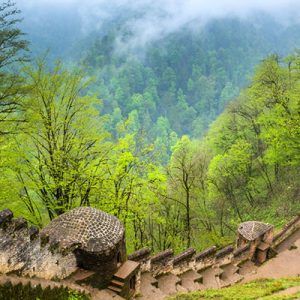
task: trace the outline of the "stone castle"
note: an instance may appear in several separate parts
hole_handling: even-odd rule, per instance
[[[93,299],[163,299],[168,295],[178,292],[185,292],[213,287],[222,287],[230,285],[242,280],[244,274],[249,268],[249,264],[259,265],[276,255],[278,246],[289,238],[300,229],[300,216],[296,216],[280,231],[274,235],[272,225],[254,221],[242,223],[238,228],[236,245],[231,245],[219,250],[214,246],[199,253],[192,248],[188,249],[182,253],[174,256],[172,250],[168,249],[153,256],[148,248],[139,250],[127,256],[125,244],[125,230],[121,222],[115,217],[96,209],[88,207],[78,207],[54,219],[51,223],[40,231],[36,227],[30,226],[24,218],[13,218],[12,212],[7,209],[0,212],[0,271],[7,280],[13,282],[18,282],[17,278],[24,278],[31,283],[37,278],[41,279],[45,286],[52,286],[54,281],[56,285],[60,284],[92,294]]]

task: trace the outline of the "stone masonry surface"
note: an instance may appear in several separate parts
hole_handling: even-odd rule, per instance
[[[41,231],[42,235],[49,238],[50,244],[58,244],[62,249],[66,247],[67,248],[77,244],[79,248],[91,253],[98,253],[107,252],[114,248],[123,239],[125,230],[121,222],[115,217],[99,210],[89,207],[78,207],[56,218],[47,226]]]
[[[254,240],[265,233],[274,226],[271,225],[256,221],[247,221],[249,222],[245,222],[239,225],[238,230],[239,233],[245,238],[250,241],[252,241]]]

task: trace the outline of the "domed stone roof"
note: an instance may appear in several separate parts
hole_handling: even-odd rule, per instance
[[[41,236],[46,236],[49,240],[50,244],[59,246],[59,248],[64,249],[77,245],[77,248],[93,253],[97,253],[106,252],[114,248],[124,237],[124,225],[115,217],[97,209],[89,207],[78,207],[57,217],[41,231]]]
[[[252,241],[256,239],[260,236],[267,232],[267,231],[273,227],[272,225],[256,221],[250,221],[242,223],[241,223],[238,228],[238,232],[246,239],[250,241]]]

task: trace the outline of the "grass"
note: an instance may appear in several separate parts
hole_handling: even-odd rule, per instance
[[[300,299],[300,292],[294,294],[283,296],[276,295],[277,292],[284,290],[290,287],[296,286],[300,286],[300,277],[296,278],[282,279],[277,280],[273,279],[267,279],[259,280],[244,284],[237,284],[231,287],[226,288],[222,289],[211,289],[204,291],[193,292],[185,294],[177,294],[168,298],[168,300],[199,300],[203,299],[224,300],[249,300],[260,299],[267,300]]]

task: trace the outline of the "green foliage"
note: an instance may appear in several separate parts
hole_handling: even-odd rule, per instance
[[[55,299],[60,300],[89,300],[91,296],[79,293],[75,291],[70,290],[66,288],[55,288],[51,289],[49,288],[42,289],[40,285],[33,287],[30,284],[26,285],[18,284],[13,286],[11,283],[6,283],[0,286],[0,299],[20,300],[18,299],[27,300],[51,300]]]
[[[298,65],[299,53],[297,52],[283,61],[274,55],[265,59],[257,69],[251,85],[241,93],[240,97],[230,105],[212,126],[206,138],[205,143],[215,155],[210,162],[208,172],[208,180],[209,198],[215,209],[221,236],[229,234],[228,230],[233,231],[237,224],[237,220],[242,221],[253,218],[265,220],[275,224],[284,218],[293,214],[300,208],[297,204],[297,189],[292,182],[298,177],[297,172],[299,165],[300,136],[299,125],[299,102],[298,91],[300,86]],[[289,196],[291,187],[293,187],[294,196]],[[285,210],[280,209],[284,206]],[[283,197],[287,198],[279,200]]]
[[[87,83],[83,82],[83,75],[79,72],[70,72],[65,70],[58,64],[53,71],[46,71],[45,66],[41,60],[36,68],[28,67],[24,70],[26,76],[28,93],[24,101],[26,108],[24,115],[27,121],[21,134],[16,136],[14,153],[18,158],[16,164],[12,166],[21,185],[21,198],[30,212],[34,217],[36,223],[42,224],[45,210],[50,219],[78,205],[89,205],[91,192],[102,173],[102,165],[109,147],[105,140],[108,135],[104,129],[102,120],[94,106],[97,100],[94,96],[81,96],[83,90],[87,87]]]
[[[3,208],[7,206],[41,226],[58,215],[76,206],[84,205],[97,207],[120,218],[126,227],[126,236],[129,252],[148,245],[154,251],[172,248],[177,252],[191,246],[200,250],[214,243],[220,247],[232,240],[239,222],[251,219],[265,220],[278,226],[300,209],[299,201],[300,123],[300,52],[298,51],[284,59],[274,55],[267,57],[257,68],[250,85],[233,102],[229,102],[247,82],[246,74],[251,74],[253,65],[272,48],[272,43],[267,36],[252,26],[236,19],[216,20],[209,22],[202,31],[185,28],[149,45],[142,58],[136,53],[115,52],[114,44],[121,37],[128,38],[132,32],[122,32],[122,26],[112,26],[98,38],[82,59],[90,75],[94,75],[95,81],[90,81],[82,71],[66,70],[59,62],[48,69],[42,59],[34,66],[28,65],[17,75],[1,64],[15,66],[26,59],[21,54],[26,47],[22,34],[14,25],[19,22],[13,18],[17,12],[10,3],[0,6],[1,37],[14,33],[7,47],[12,51],[0,50],[0,112],[0,139],[0,204]],[[200,140],[211,121],[227,106],[225,110],[210,126],[206,136]],[[103,96],[103,103],[97,96]]]
[[[210,185],[210,196],[212,199],[217,198],[226,199],[232,208],[237,214],[242,222],[243,218],[239,207],[244,194],[251,193],[251,175],[252,151],[250,144],[243,140],[237,140],[225,154],[219,154],[214,157],[210,163],[208,174]],[[224,207],[223,205],[221,214],[223,214]]]
[[[22,95],[25,93],[22,85],[23,82],[18,73],[18,64],[27,60],[27,58],[24,53],[27,49],[28,42],[23,39],[23,33],[17,26],[20,21],[17,17],[20,12],[12,1],[5,1],[0,4],[0,135],[5,135],[12,132],[15,132],[17,123],[24,121],[22,118],[20,119],[17,113],[22,108]]]
[[[209,125],[223,110],[231,99],[237,96],[241,88],[247,84],[256,64],[277,47],[280,54],[286,51],[286,46],[276,42],[277,38],[281,39],[280,33],[269,26],[267,32],[249,22],[233,18],[213,20],[204,26],[193,30],[189,28],[183,28],[174,33],[168,35],[163,39],[149,43],[141,56],[138,51],[119,51],[116,46],[120,40],[125,41],[128,35],[135,35],[126,27],[108,25],[82,58],[84,64],[97,79],[96,83],[93,88],[103,99],[105,112],[110,113],[118,106],[126,120],[132,110],[137,110],[141,125],[149,134],[148,140],[152,142],[160,135],[150,126],[157,122],[159,118],[163,117],[167,119],[171,130],[176,132],[180,136],[186,134],[192,137],[199,137],[203,136]],[[262,24],[261,28],[265,28],[265,16],[258,16],[255,21]],[[149,113],[149,119],[145,120],[144,115]]]

